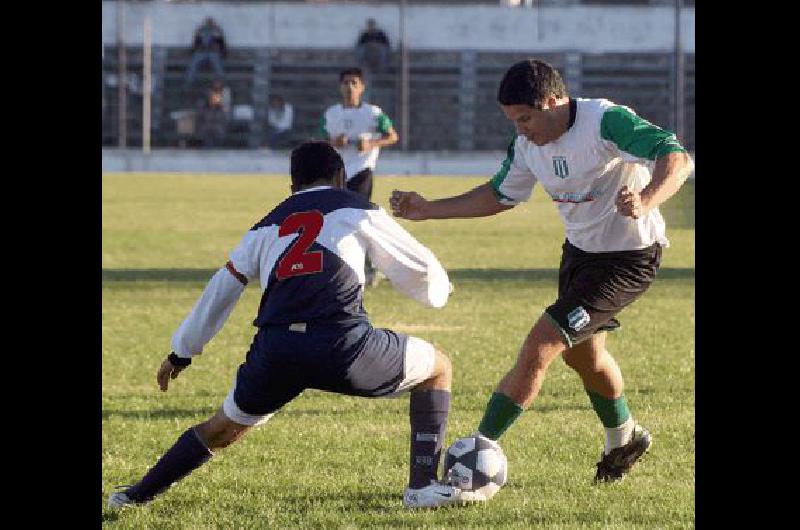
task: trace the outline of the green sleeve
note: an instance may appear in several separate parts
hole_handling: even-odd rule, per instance
[[[323,137],[330,137],[330,135],[327,130],[326,127],[326,119],[324,115],[323,115],[320,121],[319,132]]]
[[[496,198],[499,200],[513,200],[500,192],[499,189],[509,172],[515,156],[515,148],[516,136],[512,138],[512,139],[507,149],[507,156],[501,164],[500,168],[490,181],[491,186]]]
[[[621,106],[614,106],[605,111],[601,120],[601,138],[614,143],[619,150],[634,156],[650,160],[654,160],[660,156],[672,152],[686,152],[685,148],[681,146],[673,133],[658,127],[638,116],[628,109]]]
[[[379,132],[383,134],[388,134],[393,125],[392,121],[390,119],[385,113],[382,113],[377,116],[377,127]]]

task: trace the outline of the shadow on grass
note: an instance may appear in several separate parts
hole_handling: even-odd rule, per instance
[[[102,522],[105,523],[116,522],[119,517],[119,513],[116,511],[104,510],[102,514]]]
[[[107,419],[115,417],[130,419],[146,420],[159,419],[190,418],[200,415],[211,415],[216,409],[213,407],[190,409],[171,409],[149,410],[102,410],[102,419]]]
[[[330,504],[340,500],[349,510],[356,509],[360,511],[369,511],[375,513],[391,513],[397,511],[402,494],[401,490],[394,493],[382,492],[362,492],[336,493],[302,493],[281,495],[275,498],[275,502],[284,505],[286,510],[302,512],[310,506],[318,506],[322,504]]]
[[[102,282],[108,282],[205,282],[209,280],[218,269],[103,269],[102,274]],[[501,268],[487,268],[485,269],[452,269],[448,271],[450,278],[456,281],[462,280],[471,281],[547,281],[558,282],[558,269],[554,268],[509,269]],[[695,268],[663,268],[658,271],[657,279],[695,279]]]

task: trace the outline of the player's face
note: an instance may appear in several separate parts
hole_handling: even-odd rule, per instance
[[[354,103],[360,101],[366,86],[359,77],[354,75],[345,75],[340,84],[340,91],[345,101]]]
[[[564,132],[561,120],[557,114],[555,108],[556,98],[549,98],[541,111],[525,104],[507,105],[500,105],[505,115],[515,126],[517,133],[524,136],[533,143],[540,146],[554,141],[560,137]]]

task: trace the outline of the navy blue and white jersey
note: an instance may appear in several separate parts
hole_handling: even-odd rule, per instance
[[[447,303],[451,285],[446,272],[431,251],[421,244],[394,220],[385,210],[353,192],[322,185],[294,193],[249,230],[231,253],[229,262],[214,275],[190,314],[175,333],[172,340],[173,349],[178,356],[189,357],[201,353],[203,348],[223,326],[247,284],[258,280],[262,290],[262,297],[254,323],[259,328],[272,325],[357,323],[368,319],[363,306],[364,265],[367,254],[378,270],[382,271],[397,290],[430,307],[442,307]]]

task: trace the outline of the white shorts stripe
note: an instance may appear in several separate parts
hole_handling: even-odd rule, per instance
[[[435,366],[435,350],[433,346],[425,340],[412,336],[408,336],[405,353],[404,372],[404,377],[395,392],[386,397],[396,396],[405,392],[413,388],[431,377]]]

